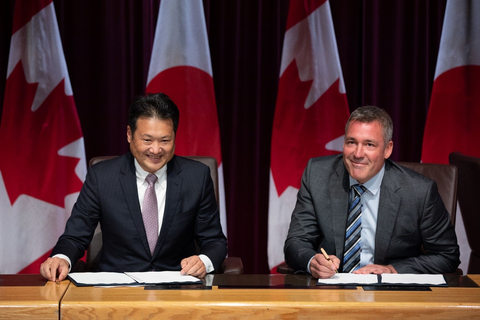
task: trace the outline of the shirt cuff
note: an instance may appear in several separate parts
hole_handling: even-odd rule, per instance
[[[310,268],[310,264],[313,259],[315,256],[313,256],[309,261],[307,265],[307,270],[306,270],[310,275],[311,273]]]
[[[62,254],[57,254],[55,255],[51,258],[55,258],[55,257],[63,259],[67,261],[69,265],[69,273],[71,270],[71,261],[66,255]]]
[[[214,271],[214,267],[210,259],[206,255],[202,254],[200,254],[199,257],[204,264],[206,269],[206,273],[210,273]]]

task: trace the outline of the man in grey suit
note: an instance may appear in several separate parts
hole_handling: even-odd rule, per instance
[[[137,97],[130,107],[127,131],[127,139],[130,145],[130,152],[120,157],[98,163],[90,168],[83,187],[67,223],[64,234],[60,237],[49,258],[41,265],[40,272],[46,278],[52,281],[60,281],[66,278],[70,268],[84,255],[99,221],[102,229],[103,245],[98,271],[147,271],[178,270],[182,273],[200,277],[219,269],[227,253],[226,239],[222,231],[213,185],[208,167],[201,163],[174,155],[176,133],[179,120],[179,109],[167,95],[159,93]],[[151,211],[153,207],[154,212],[147,218],[141,215]],[[151,227],[143,223],[153,218]],[[199,247],[201,254],[197,255],[195,241]],[[147,182],[149,175],[156,182]],[[151,193],[147,196],[149,187]]]
[[[286,263],[296,270],[308,272],[317,278],[328,278],[335,274],[337,268],[339,272],[351,272],[363,274],[402,273],[442,273],[453,272],[459,265],[459,249],[454,229],[450,221],[450,216],[441,199],[435,182],[388,159],[392,153],[393,145],[392,137],[393,125],[390,116],[380,108],[368,106],[356,109],[351,115],[346,125],[343,154],[310,159],[302,177],[302,181],[284,248]],[[344,255],[346,239],[347,219],[351,186],[359,184],[365,191],[360,197],[361,218],[359,224],[361,228],[358,234],[359,258],[353,270],[344,270],[347,259]],[[321,254],[321,247],[327,252],[327,257]]]

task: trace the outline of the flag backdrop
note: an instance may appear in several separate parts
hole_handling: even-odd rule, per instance
[[[53,0],[15,0],[15,7],[5,94],[0,132],[0,149],[2,153],[0,160],[0,244],[0,273],[39,273],[39,264],[45,260],[64,229],[66,220],[82,186],[86,171],[85,153],[82,133],[73,98],[72,90],[68,74],[54,8]]]
[[[176,138],[176,155],[214,156],[218,163],[220,215],[223,231],[227,234],[223,169],[221,153],[220,136],[214,90],[212,69],[202,0],[162,0],[160,6],[148,75],[146,92],[151,93],[162,92],[168,95],[177,105],[180,111],[180,122]]]
[[[348,106],[331,15],[329,2],[324,0],[291,0],[290,4],[284,41],[276,106],[272,135],[268,230],[268,257],[269,267],[272,272],[276,272],[276,266],[284,261],[283,248],[303,171],[310,158],[334,154],[342,151],[345,124],[349,115]]]
[[[480,116],[480,2],[475,0],[450,0],[447,2],[431,99],[429,107],[423,141],[422,162],[429,163],[448,163],[448,157],[451,152],[458,151],[466,155],[480,157],[480,126],[478,122]],[[461,253],[461,270],[467,270],[470,252],[461,217],[461,212],[457,209],[456,230]]]

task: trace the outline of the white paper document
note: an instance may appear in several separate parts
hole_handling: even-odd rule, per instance
[[[338,273],[330,278],[324,279],[318,279],[318,284],[335,284],[339,285],[348,284],[371,285],[378,284],[378,276],[374,274],[364,274],[342,273]]]
[[[195,277],[187,275],[183,275],[178,271],[152,271],[150,272],[126,272],[125,274],[134,279],[139,283],[153,284],[170,283],[201,283],[201,280]]]
[[[77,284],[88,286],[105,285],[133,285],[138,283],[135,280],[124,273],[110,272],[86,272],[84,273],[71,273],[67,276]]]
[[[428,285],[446,285],[445,277],[441,274],[382,274],[382,284],[405,284]]]
[[[362,274],[338,273],[327,279],[318,279],[317,285],[325,284],[326,285],[414,285],[437,286],[446,286],[447,284],[443,275],[441,274],[383,274],[379,275],[373,274]]]
[[[198,283],[202,283],[202,281],[196,277],[185,275],[181,275],[179,271],[155,271],[150,272],[128,272],[124,273],[112,272],[96,272],[74,273],[70,273],[67,277],[71,280],[78,286],[112,286],[133,285],[156,284]]]

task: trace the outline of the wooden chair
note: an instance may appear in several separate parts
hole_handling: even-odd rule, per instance
[[[87,251],[85,266],[75,267],[78,269],[83,269],[86,271],[96,271],[99,263],[102,244],[101,226],[99,224],[96,229],[93,238]],[[215,195],[218,203],[219,198],[218,183],[218,168],[216,159],[214,157],[198,156],[186,156],[190,159],[201,162],[209,167],[214,186]],[[222,264],[219,273],[228,274],[243,274],[243,263],[240,257],[227,257]],[[91,159],[88,166],[91,166],[99,162],[117,157],[118,156],[99,156]]]
[[[479,230],[480,224],[480,206],[476,203],[480,196],[480,188],[478,184],[480,180],[480,158],[464,155],[458,152],[454,152],[449,155],[449,162],[458,168],[459,181],[458,182],[458,200],[467,238],[468,243],[471,249],[471,253],[467,270],[467,274],[480,274],[480,234]]]

